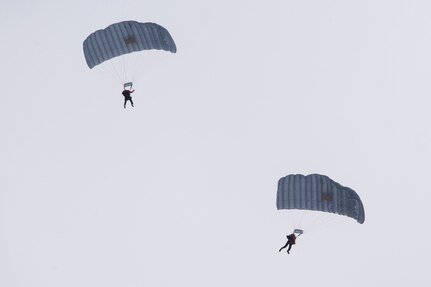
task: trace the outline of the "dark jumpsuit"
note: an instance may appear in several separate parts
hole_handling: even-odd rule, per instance
[[[124,108],[126,108],[126,105],[127,101],[130,101],[133,108],[134,106],[133,101],[131,95],[132,91],[128,90],[124,90],[122,93],[122,94],[124,97]]]
[[[283,249],[287,247],[288,246],[289,246],[287,250],[287,252],[288,254],[293,244],[294,246],[296,238],[296,237],[294,233],[293,233],[291,234],[287,236],[286,236],[288,240],[284,246],[279,249],[279,252]]]

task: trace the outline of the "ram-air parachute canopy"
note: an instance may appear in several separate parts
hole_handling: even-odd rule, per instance
[[[355,191],[347,187],[343,186],[324,175],[312,174],[306,176],[298,174],[294,175],[289,175],[280,179],[278,183],[277,198],[277,209],[290,209],[313,210],[337,214],[347,216],[353,218],[359,223],[363,223],[365,219],[364,207],[361,200]]]
[[[171,36],[167,30],[158,24],[152,23],[141,23],[134,21],[125,21],[110,25],[104,29],[95,32],[89,35],[83,44],[84,53],[87,64],[89,68],[93,68],[103,62],[118,56],[144,50],[151,50],[153,49],[169,51],[176,54],[176,46]]]

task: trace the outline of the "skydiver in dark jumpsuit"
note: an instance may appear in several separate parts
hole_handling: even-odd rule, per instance
[[[293,245],[295,244],[296,236],[293,232],[292,234],[286,236],[288,240],[284,246],[279,249],[279,252],[281,252],[281,250],[287,247],[288,246],[289,246],[287,250],[287,253],[290,254],[289,252],[292,246]]]
[[[122,94],[124,97],[124,108],[126,108],[126,105],[127,101],[130,101],[132,107],[134,107],[133,101],[131,96],[131,93],[135,92],[134,91],[134,90],[130,90],[124,89],[126,90],[123,90]]]

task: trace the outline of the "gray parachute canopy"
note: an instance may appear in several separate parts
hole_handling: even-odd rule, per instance
[[[312,174],[306,176],[298,174],[294,175],[288,175],[280,179],[278,183],[277,198],[277,209],[294,209],[313,210],[338,214],[347,216],[355,219],[359,223],[363,223],[365,219],[364,207],[361,200],[355,191],[347,187],[343,186],[324,175]]]
[[[119,23],[113,24],[102,30],[99,30],[89,35],[83,44],[84,55],[88,66],[92,68],[101,63],[115,57],[134,52],[153,49],[169,51],[176,54],[176,46],[171,36],[167,30],[158,24],[152,23],[141,23],[134,21],[125,21]]]

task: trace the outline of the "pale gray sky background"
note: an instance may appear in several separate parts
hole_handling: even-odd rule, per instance
[[[0,287],[154,286],[431,286],[429,267],[431,233],[429,229],[431,134],[430,122],[431,34],[431,3],[427,1],[253,1],[190,1],[82,1],[2,1],[0,11],[0,84],[2,88],[0,110]],[[290,255],[278,252],[290,230],[288,212],[275,210],[277,179],[291,173],[322,173],[357,191],[365,204],[366,220],[362,226],[351,219],[336,220],[301,237]],[[139,78],[135,79],[134,109],[122,109],[121,86],[112,74],[86,67],[81,42],[94,31],[123,20],[159,23],[170,31],[178,47],[178,54],[151,52],[141,57]]]

